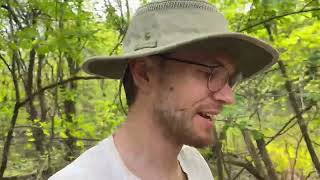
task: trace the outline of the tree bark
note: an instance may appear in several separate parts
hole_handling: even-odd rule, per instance
[[[288,77],[285,66],[281,60],[279,60],[278,63],[279,66],[281,71],[282,76],[286,79],[285,83],[285,87],[289,95],[289,101],[296,115],[298,124],[303,137],[306,144],[311,157],[313,163],[319,177],[320,177],[320,165],[319,160],[315,151],[310,137],[308,133],[308,129],[306,120],[305,120],[300,112],[301,112],[301,110],[296,99],[296,95],[292,87],[292,83],[288,78]]]
[[[252,158],[254,163],[257,170],[260,175],[261,176],[265,178],[266,180],[269,179],[264,170],[265,169],[262,163],[258,153],[256,150],[256,148],[253,143],[251,139],[250,131],[248,130],[243,130],[240,132],[242,132],[244,139],[245,142],[248,150]]]
[[[20,99],[20,94],[18,81],[16,73],[17,53],[16,51],[13,52],[12,63],[12,68],[10,71],[12,76],[12,80],[13,80],[16,99],[15,100],[15,104],[12,117],[11,120],[9,129],[7,133],[6,140],[5,139],[2,155],[2,160],[0,170],[0,179],[2,179],[5,171],[7,167],[8,158],[12,139],[13,139],[13,134],[17,119],[19,112],[20,106],[21,108]]]
[[[38,151],[42,154],[44,153],[44,149],[43,145],[44,135],[43,131],[40,126],[39,122],[34,121],[38,118],[38,113],[34,104],[34,99],[31,99],[26,105],[27,112],[29,113],[29,118],[33,125],[32,130],[32,134],[34,139],[35,139],[34,143],[37,151]],[[31,97],[33,93],[33,81],[34,77],[33,74],[34,70],[36,53],[35,48],[32,48],[29,54],[29,65],[27,71],[26,82],[24,85],[27,97]]]
[[[222,180],[224,179],[223,170],[223,160],[222,149],[221,151],[222,146],[216,130],[216,128],[214,125],[213,129],[215,141],[214,145],[212,147],[212,151],[213,151],[216,162],[217,170],[217,176],[218,178],[216,179]]]
[[[272,162],[267,151],[264,139],[262,138],[256,140],[258,148],[260,151],[261,156],[267,170],[268,176],[270,180],[278,180],[278,177],[275,170]]]
[[[10,69],[9,64],[7,67],[11,74],[12,80],[14,85],[15,97],[15,104],[12,117],[11,118],[10,124],[4,144],[2,155],[2,159],[0,169],[0,179],[2,179],[4,175],[4,173],[7,167],[8,159],[10,150],[11,142],[13,138],[13,134],[17,119],[18,117],[20,107],[21,109],[20,96],[20,91],[17,73],[18,59],[18,54],[17,50],[13,50],[12,54],[11,63],[12,67]],[[14,25],[13,20],[12,20],[14,15],[9,12],[9,16],[8,14],[9,19],[10,33],[12,34],[9,34],[14,42],[16,42],[14,35]],[[7,2],[7,6],[10,8],[8,1]]]
[[[239,167],[242,167],[255,177],[256,179],[261,180],[265,180],[265,178],[261,176],[261,175],[258,171],[251,163],[243,162],[238,160],[228,159],[229,160],[225,160],[225,162]],[[218,180],[220,180],[219,178]]]
[[[292,107],[297,118],[297,121],[301,132],[305,142],[315,168],[319,177],[320,177],[320,163],[316,153],[315,152],[311,139],[308,133],[308,130],[307,123],[303,117],[301,111],[302,113],[302,109],[299,106],[298,100],[296,99],[297,95],[296,94],[293,90],[292,82],[289,79],[288,75],[286,71],[286,68],[284,64],[281,60],[278,60],[279,69],[280,69],[282,77],[286,78],[285,83],[285,88],[289,95],[289,100],[291,107]],[[273,42],[274,40],[271,29],[269,26],[264,26],[267,30],[269,35],[269,39]]]

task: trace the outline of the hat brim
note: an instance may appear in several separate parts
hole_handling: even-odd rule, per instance
[[[263,71],[273,65],[277,61],[279,54],[275,49],[263,41],[247,35],[239,33],[227,33],[223,34],[218,34],[198,36],[197,38],[186,40],[185,41],[154,48],[148,48],[142,49],[129,53],[118,56],[97,56],[87,59],[83,66],[84,71],[90,74],[112,79],[121,79],[129,60],[147,56],[169,52],[177,49],[189,47],[194,47],[206,49],[212,51],[218,48],[222,48],[232,55],[238,71],[242,73],[242,78],[245,79],[250,77],[261,71]]]

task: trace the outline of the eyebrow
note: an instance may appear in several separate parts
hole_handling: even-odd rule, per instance
[[[157,56],[162,57],[165,61],[166,59],[169,60],[169,59],[172,60],[179,62],[192,64],[197,65],[204,67],[211,68],[215,68],[223,66],[221,63],[217,62],[216,63],[215,65],[209,65],[201,63],[195,62],[190,60],[180,59],[173,57],[165,55],[158,54]]]

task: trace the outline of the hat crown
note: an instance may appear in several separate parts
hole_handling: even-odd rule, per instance
[[[234,61],[237,66],[237,71],[242,74],[245,79],[260,71],[269,67],[274,64],[278,57],[278,52],[269,45],[264,42],[249,36],[242,34],[229,32],[227,21],[222,14],[217,11],[215,7],[206,1],[202,0],[153,0],[152,2],[141,7],[137,10],[130,23],[123,42],[124,54],[120,56],[101,56],[90,58],[84,65],[85,71],[91,74],[102,76],[114,79],[120,79],[125,71],[127,64],[130,59],[136,59],[141,61],[142,57],[171,52],[181,48],[200,48],[211,52],[215,49],[219,48],[223,48],[234,57]]]
[[[218,12],[216,7],[204,0],[153,0],[152,2],[138,8],[129,26],[124,42],[124,52],[129,53],[152,48],[161,47],[177,44],[182,41],[191,40],[202,35],[203,37],[207,34],[215,34],[228,33],[228,25],[227,21],[222,14]]]
[[[185,8],[183,9],[190,8],[199,8],[204,10],[207,9],[215,10],[217,9],[206,0],[153,0],[153,1],[145,5],[138,8],[136,14],[137,15],[144,12],[149,11],[161,10],[172,9],[178,9]]]

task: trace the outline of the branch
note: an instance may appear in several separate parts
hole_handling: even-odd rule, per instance
[[[76,140],[83,141],[91,141],[96,142],[97,141],[101,141],[101,139],[89,138],[80,138],[72,137]],[[70,138],[66,138],[57,137],[53,138],[53,140],[67,140]]]
[[[309,2],[305,4],[301,10],[303,10],[313,2],[316,0],[312,0],[310,1]]]
[[[13,73],[12,68],[11,70],[10,66],[6,61],[2,55],[0,55],[0,58],[4,63],[10,72]]]
[[[126,4],[127,16],[127,22],[131,21],[130,20],[130,11],[129,4],[128,0],[126,0]]]
[[[297,145],[295,149],[295,156],[292,169],[291,178],[292,180],[295,173],[295,169],[298,157],[298,153],[299,151],[300,145],[303,139],[303,135],[302,134],[298,141]]]
[[[2,5],[1,7],[7,10],[8,12],[13,18],[17,25],[18,25],[19,29],[22,29],[22,26],[17,16],[14,11],[9,4],[9,1],[7,1],[7,5]]]
[[[261,176],[257,171],[253,165],[252,167],[252,164],[247,163],[235,160],[224,160],[224,162],[237,166],[242,167],[252,174],[254,177],[260,180],[264,180],[263,176],[262,178]]]
[[[265,23],[268,22],[272,21],[273,20],[282,18],[288,16],[296,14],[305,13],[305,12],[318,11],[320,10],[320,8],[311,8],[313,9],[303,10],[302,10],[294,12],[287,13],[280,15],[271,17],[262,21],[258,22],[254,24],[244,28],[239,31],[240,32],[245,31],[252,28]]]
[[[238,178],[242,173],[245,169],[246,168],[242,168],[231,180],[234,180],[238,179]]]
[[[274,139],[283,134],[283,130],[284,132],[285,130],[290,123],[297,118],[298,115],[296,115],[291,118],[289,120],[276,134],[272,137],[271,138],[266,144],[267,145],[273,141]],[[301,111],[299,114],[301,115],[306,112],[310,110],[313,106],[314,105],[311,105]],[[292,127],[294,126],[291,126],[291,127],[286,130],[286,131]]]
[[[121,38],[119,42],[117,43],[109,54],[110,56],[114,54],[114,53],[122,43],[124,39],[124,35],[119,34],[120,37],[121,35]]]
[[[99,79],[103,79],[103,77],[93,76],[83,77],[79,77],[75,76],[77,77],[72,77],[68,79],[60,81],[50,85],[46,86],[39,90],[35,92],[30,96],[24,100],[22,101],[21,101],[19,105],[21,106],[25,105],[28,101],[32,100],[35,96],[49,89],[57,87],[57,86],[65,84],[69,82],[80,80],[86,80]]]
[[[320,143],[318,143],[314,141],[312,141],[312,143],[320,147]]]

